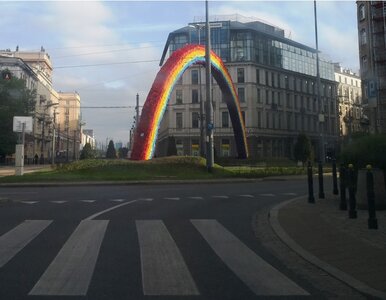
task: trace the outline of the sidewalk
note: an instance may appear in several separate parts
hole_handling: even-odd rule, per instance
[[[30,173],[43,169],[50,169],[51,167],[52,166],[48,164],[46,165],[25,165],[24,168],[24,173]],[[0,177],[7,176],[15,175],[15,166],[0,166]]]
[[[326,195],[326,199],[318,199],[315,194],[316,203],[312,204],[306,202],[308,198],[303,196],[280,204],[272,209],[270,213],[270,222],[272,227],[281,240],[302,257],[347,284],[363,293],[382,299],[386,299],[386,210],[375,212],[378,220],[378,230],[368,229],[367,223],[368,215],[368,210],[358,210],[358,219],[348,219],[348,211],[339,211],[339,196]]]

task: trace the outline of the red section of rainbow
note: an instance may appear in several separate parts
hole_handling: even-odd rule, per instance
[[[180,77],[189,66],[196,63],[205,63],[205,47],[200,45],[189,45],[174,52],[167,61],[158,73],[145,102],[139,124],[134,139],[134,144],[131,158],[137,160],[147,160],[152,158],[154,153],[158,130],[171,93],[175,84]],[[236,105],[238,115],[242,128],[242,133],[245,147],[247,150],[244,123],[242,120],[242,116],[237,95],[231,77],[221,59],[212,50],[211,55],[211,60],[212,68],[218,69],[230,90]]]

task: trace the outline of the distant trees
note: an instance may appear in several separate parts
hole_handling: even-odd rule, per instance
[[[86,143],[81,152],[80,157],[81,161],[83,159],[90,159],[95,158],[96,154],[94,150],[92,148],[90,143]]]
[[[168,141],[167,156],[173,156],[177,155],[177,151],[176,142],[174,136],[169,136]]]
[[[0,158],[15,152],[15,145],[17,141],[17,137],[15,133],[13,133],[13,116],[32,116],[35,110],[36,96],[36,90],[30,90],[26,87],[25,80],[14,77],[10,71],[6,69],[1,72],[0,77]]]
[[[118,152],[118,157],[122,159],[127,158],[128,156],[129,149],[127,147],[123,147],[119,149]]]
[[[106,154],[106,158],[111,159],[115,159],[117,158],[116,149],[115,150],[114,144],[112,140],[109,141],[111,142],[109,142]]]
[[[308,160],[312,160],[313,151],[311,142],[308,136],[302,133],[301,132],[298,136],[294,149],[294,155],[296,160],[299,161],[303,162],[303,164]]]

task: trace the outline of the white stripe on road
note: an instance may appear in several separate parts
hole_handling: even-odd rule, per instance
[[[61,295],[65,296],[86,295],[91,279],[106,229],[109,221],[105,220],[83,220],[76,229],[67,241],[28,295]]]
[[[265,261],[259,256],[251,250],[235,236],[215,220],[191,220],[192,223],[208,243],[213,250],[234,273],[257,295],[309,295],[308,293]]]
[[[273,197],[276,195],[271,193],[267,193],[265,194],[259,194],[259,196],[272,197]]]
[[[80,202],[91,203],[95,202],[97,200],[79,200]]]
[[[255,198],[253,197],[255,196],[247,194],[245,195],[239,195],[239,197],[251,198]]]
[[[192,277],[176,244],[162,221],[158,220],[138,220],[136,224],[139,239],[142,275],[142,282],[144,295],[150,295],[154,296],[159,295],[169,296],[176,295],[199,295],[196,285]]]
[[[29,204],[32,205],[30,204],[35,204],[39,202],[40,201],[20,201],[20,202],[25,204]]]
[[[118,208],[123,206],[139,201],[137,200],[131,200],[133,201],[126,202],[109,208],[99,212],[92,215],[87,218],[83,219],[86,220],[91,220],[103,214]]]
[[[298,194],[294,193],[282,193],[282,195],[291,196],[295,196]]]
[[[52,220],[27,220],[11,230],[0,237],[0,268],[4,265],[21,250],[41,232],[49,225],[51,224]]]
[[[66,203],[68,201],[51,201],[51,203],[60,204]]]
[[[122,202],[126,200],[124,199],[110,199],[110,201],[115,202]]]
[[[192,197],[188,197],[189,199],[198,200],[202,200],[205,198],[198,196],[194,196]]]
[[[172,200],[177,201],[181,199],[178,197],[166,197],[163,199],[168,200]]]
[[[213,198],[224,199],[228,199],[229,197],[230,196],[220,195],[215,195],[211,197]]]

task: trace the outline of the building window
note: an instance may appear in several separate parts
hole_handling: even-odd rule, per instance
[[[224,157],[229,157],[230,155],[230,140],[228,139],[222,139],[221,142],[221,155]]]
[[[269,80],[268,75],[268,71],[265,71],[265,81],[266,85],[269,85],[269,83],[268,80],[269,82],[268,78]]]
[[[261,112],[259,112],[261,111],[257,112],[257,127],[260,128],[261,128]]]
[[[245,81],[245,73],[244,68],[237,68],[237,82],[240,83],[244,83]]]
[[[222,112],[222,127],[224,128],[228,128],[229,126],[229,113],[227,111],[223,111],[225,112]]]
[[[192,128],[199,128],[199,113],[197,112],[192,112]]]
[[[278,106],[279,106],[283,105],[281,103],[281,92],[278,92]]]
[[[198,103],[198,90],[196,89],[192,89],[192,103]]]
[[[266,112],[266,127],[267,129],[270,128],[269,124],[270,126],[269,122],[270,124],[269,119],[269,114],[270,113]]]
[[[176,104],[181,104],[183,103],[182,94],[182,90],[176,90]]]
[[[183,127],[183,117],[181,112],[177,112],[179,113],[176,113],[176,128],[178,129],[182,129]]]
[[[298,107],[298,95],[295,95],[294,98],[294,108],[297,109]]]
[[[275,79],[274,75],[275,75],[272,71],[271,76],[271,83],[272,87],[275,87]]]
[[[289,79],[287,75],[283,78],[285,78],[285,88],[288,89],[289,89]]]
[[[363,4],[359,6],[358,13],[358,18],[360,21],[365,19],[366,15],[365,17],[365,5]]]
[[[291,104],[290,94],[288,92],[286,95],[286,106],[287,108],[291,108],[292,107]]]
[[[260,84],[260,70],[258,69],[256,69],[256,83],[259,84]]]
[[[198,75],[198,70],[194,69],[192,70],[191,71],[191,81],[192,85],[197,85],[199,84]]]
[[[261,91],[258,87],[257,90],[257,103],[261,103]]]
[[[360,32],[360,41],[361,45],[366,45],[367,43],[367,34],[365,29],[362,29]]]
[[[367,70],[368,66],[367,64],[368,64],[367,56],[365,54],[363,57],[362,55],[361,62],[361,67],[363,70]]]
[[[238,90],[238,97],[240,102],[245,102],[245,89],[243,87],[239,87]]]
[[[291,116],[291,112],[287,112],[287,130],[291,130],[292,129],[291,126],[291,120],[292,122],[291,118],[292,114]]]
[[[265,103],[267,104],[271,103],[269,101],[269,92],[267,89],[265,92],[265,96],[266,100],[265,98]]]

